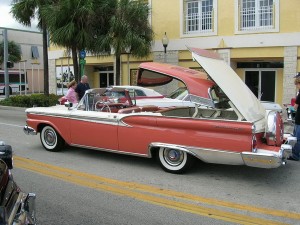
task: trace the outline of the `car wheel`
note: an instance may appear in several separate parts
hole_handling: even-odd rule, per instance
[[[178,174],[184,172],[192,166],[194,159],[191,155],[184,151],[182,151],[177,149],[165,148],[160,148],[157,157],[161,167],[167,172]]]
[[[49,126],[44,126],[46,127],[43,127],[41,132],[40,135],[41,142],[44,148],[48,151],[56,152],[61,150],[64,144],[64,140],[62,138],[56,131],[53,127]]]

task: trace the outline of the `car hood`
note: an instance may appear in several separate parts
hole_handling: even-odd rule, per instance
[[[39,114],[52,115],[68,115],[70,114],[70,110],[66,107],[63,105],[55,105],[57,106],[45,107],[36,107],[28,108],[24,111],[27,113]]]
[[[266,111],[260,102],[257,98],[247,86],[240,78],[230,66],[217,54],[206,50],[195,48],[188,48],[191,52],[194,59],[198,62],[211,78],[222,90],[228,97],[234,105],[245,118],[247,121],[254,122],[263,119],[265,115]]]

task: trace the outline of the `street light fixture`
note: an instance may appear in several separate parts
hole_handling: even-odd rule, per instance
[[[169,40],[166,34],[166,31],[162,39],[162,43],[164,48],[164,52],[166,55],[166,50],[169,43]]]

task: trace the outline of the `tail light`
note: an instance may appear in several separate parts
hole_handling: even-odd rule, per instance
[[[255,134],[253,134],[252,139],[252,152],[256,153],[257,151],[257,140]]]
[[[280,146],[282,144],[283,140],[283,122],[281,116],[278,112],[274,111],[269,111],[267,117],[267,121],[265,133],[265,136],[267,144],[270,145]]]

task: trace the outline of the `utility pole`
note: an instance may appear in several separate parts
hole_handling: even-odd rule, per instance
[[[8,46],[7,33],[7,29],[4,29],[3,32],[4,51],[4,72],[5,88],[5,97],[6,99],[9,98],[9,82],[8,69],[7,65],[8,59]]]

